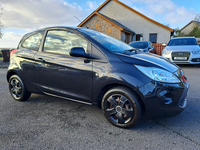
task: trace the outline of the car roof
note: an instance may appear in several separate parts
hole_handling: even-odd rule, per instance
[[[62,26],[53,26],[51,27],[47,27],[43,28],[43,30],[50,29],[59,28],[63,28],[76,30],[77,29],[81,27],[76,27]],[[40,30],[42,30],[41,28]]]
[[[76,27],[62,26],[53,26],[51,27],[47,27],[43,28],[30,32],[26,33],[23,37],[24,38],[28,37],[30,35],[35,33],[44,31],[48,29],[48,30],[51,29],[65,29],[63,28],[71,30],[78,30],[76,29],[82,30],[80,29],[84,27]]]
[[[174,37],[176,38],[172,38],[171,40],[176,39],[181,39],[188,38],[195,39],[195,37]]]
[[[81,29],[83,27],[76,27],[62,26],[54,26],[50,27],[47,27],[43,28],[30,32],[25,35],[28,35],[34,33],[43,31],[49,29],[64,29],[62,28],[73,30]]]

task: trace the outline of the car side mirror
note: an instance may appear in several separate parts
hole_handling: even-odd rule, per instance
[[[152,47],[149,47],[148,50],[151,51],[155,48]]]
[[[84,48],[80,47],[73,47],[73,49],[72,47],[69,53],[71,55],[69,56],[78,57],[90,58],[91,57],[87,54],[85,52]]]
[[[165,47],[168,45],[165,43],[163,43],[162,46]]]

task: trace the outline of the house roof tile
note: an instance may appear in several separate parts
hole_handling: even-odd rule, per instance
[[[162,27],[172,32],[174,32],[174,30],[156,21],[151,19],[137,11],[128,6],[121,2],[117,0],[107,0],[100,6],[90,15],[82,22],[77,26],[80,27],[84,24],[97,12],[105,6],[108,2],[113,1],[117,2],[118,3],[128,9],[142,17],[157,25]]]

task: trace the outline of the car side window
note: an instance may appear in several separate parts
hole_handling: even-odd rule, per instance
[[[39,49],[40,44],[43,36],[44,32],[41,32],[34,34],[29,37],[22,43],[22,47],[38,51]]]
[[[69,55],[69,52],[71,48],[76,47],[80,47],[84,48],[84,49],[87,54],[87,48],[88,42],[86,40],[79,36],[71,32],[62,30],[51,30],[49,31],[48,32],[45,41],[43,50],[44,52],[48,52],[62,54]]]

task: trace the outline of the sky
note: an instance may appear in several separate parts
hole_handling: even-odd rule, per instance
[[[55,0],[0,0],[0,8],[4,8],[0,13],[0,21],[4,28],[2,29],[3,37],[0,41],[0,49],[5,47],[10,48],[16,48],[20,40],[24,34],[44,27],[55,26],[77,26],[80,22],[76,18],[82,21],[87,17],[104,2],[107,0],[104,0]],[[167,25],[171,28],[174,29],[178,27],[180,29],[192,20],[194,20],[195,16],[200,13],[200,9],[198,8],[200,5],[200,1],[194,0],[120,0],[121,2],[138,11],[148,17],[162,24]]]

